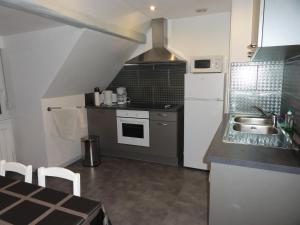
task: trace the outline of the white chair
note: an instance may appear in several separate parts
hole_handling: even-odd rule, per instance
[[[5,176],[7,170],[8,171],[18,173],[24,176],[25,178],[25,182],[30,183],[32,183],[32,166],[30,165],[26,166],[20,163],[16,162],[6,162],[5,160],[1,160],[0,163],[0,174],[1,176]]]
[[[46,176],[55,177],[61,178],[69,180],[73,182],[73,194],[77,196],[80,196],[80,175],[79,173],[75,173],[67,169],[63,168],[56,167],[52,167],[46,168],[42,167],[38,169],[38,182],[39,186],[45,187],[46,185]]]

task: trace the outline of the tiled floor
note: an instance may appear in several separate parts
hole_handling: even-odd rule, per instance
[[[177,168],[130,160],[109,158],[105,158],[100,166],[96,168],[88,168],[82,167],[80,163],[75,163],[68,168],[81,174],[82,196],[85,197],[102,201],[105,207],[113,225],[156,225],[208,225],[208,173],[191,169]],[[71,192],[71,185],[58,179],[50,179],[46,181],[48,186],[60,190]]]

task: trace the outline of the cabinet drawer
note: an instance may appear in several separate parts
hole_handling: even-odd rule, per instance
[[[157,111],[155,112],[150,112],[150,120],[159,121],[177,121],[177,113],[175,112],[167,112],[161,111]]]

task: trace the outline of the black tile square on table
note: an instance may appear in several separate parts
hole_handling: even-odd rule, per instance
[[[39,225],[56,225],[54,224],[61,225],[78,225],[83,223],[84,221],[85,220],[81,217],[77,216],[64,212],[57,210],[55,210],[47,216],[38,223],[36,224]]]
[[[19,200],[19,198],[5,194],[0,192],[0,211],[11,205]]]
[[[95,210],[100,207],[100,203],[92,200],[82,198],[75,196],[74,196],[71,198],[62,205],[62,207],[73,210],[79,212],[89,215],[95,211],[93,210]]]
[[[0,176],[0,188],[2,188],[14,182],[16,181],[12,179],[6,177]]]
[[[51,189],[46,188],[40,191],[36,194],[31,197],[45,202],[47,202],[52,204],[56,204],[58,203],[66,197],[69,195],[66,193],[61,192]]]
[[[18,183],[6,189],[6,190],[19,194],[26,196],[32,193],[40,188],[40,187],[29,183],[21,182],[19,183]]]
[[[49,209],[48,207],[41,205],[28,201],[24,201],[6,212],[0,216],[0,219],[4,220],[6,222],[16,225],[23,225],[28,224],[40,216]]]

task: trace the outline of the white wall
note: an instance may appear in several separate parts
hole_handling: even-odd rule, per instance
[[[46,150],[48,162],[48,166],[65,166],[79,159],[81,155],[81,148],[80,137],[88,136],[87,124],[86,109],[76,109],[77,106],[85,107],[85,98],[83,94],[81,95],[69,96],[54,98],[48,98],[42,99],[42,110],[43,114],[44,126],[46,145]],[[86,126],[80,130],[78,127],[76,135],[80,138],[74,140],[66,139],[58,135],[52,135],[51,130],[53,125],[54,127],[52,113],[55,113],[55,109],[50,112],[46,110],[49,107],[60,107],[70,109],[79,110],[84,113],[84,118]]]
[[[15,142],[17,160],[26,164],[31,164],[35,167],[43,166],[47,165],[47,157],[45,149],[45,141],[43,123],[43,119],[41,111],[41,103],[40,101],[51,82],[72,48],[81,34],[80,30],[69,27],[61,27],[46,30],[4,37],[5,48],[3,49],[4,63],[8,80],[9,97],[12,107],[11,109],[12,113],[16,144]]]
[[[0,39],[0,99],[1,113],[0,118],[2,118],[8,114],[7,112],[6,95],[5,84],[4,79],[2,58],[1,53],[2,55],[3,42],[1,36]]]
[[[0,49],[4,47],[3,39],[4,38],[0,36]]]
[[[191,56],[223,55],[225,58],[225,72],[229,71],[228,70],[229,46],[230,40],[230,13],[222,13],[193,17],[168,20],[168,48],[187,60],[188,64]],[[152,43],[151,29],[147,34],[147,43],[138,47],[131,56],[132,57],[136,56],[152,47]]]
[[[66,60],[55,77],[55,78],[49,87],[44,97],[55,97],[73,95],[83,93],[92,92],[94,87],[98,86],[102,89],[106,88],[122,67],[124,63],[130,56],[138,44],[126,40],[100,33],[88,30],[84,30],[83,34],[82,34]]]
[[[230,13],[219,13],[217,14],[213,14],[202,16],[187,18],[171,20],[170,23],[170,35],[169,44],[172,49],[175,49],[179,52],[188,60],[188,64],[187,71],[190,72],[190,58],[194,56],[224,55],[224,71],[226,74],[226,83],[224,111],[228,113],[229,91],[228,89],[230,80],[229,75],[229,65],[230,43]]]
[[[5,68],[7,76],[8,92],[14,124],[16,141],[16,150],[17,160],[26,164],[31,164],[35,167],[44,166],[49,163],[59,165],[66,163],[73,155],[69,155],[64,158],[57,158],[46,151],[47,144],[54,145],[46,139],[44,131],[43,116],[41,108],[41,99],[45,97],[58,97],[86,93],[92,91],[95,86],[105,88],[115,76],[124,63],[133,52],[137,44],[126,40],[87,30],[81,30],[67,26],[4,37],[5,48],[3,52]]]
[[[10,116],[7,109],[7,98],[6,94],[4,78],[2,61],[1,59],[2,49],[4,46],[2,37],[0,37],[0,104],[1,108],[0,121],[0,159],[3,159],[9,161],[15,161],[15,145],[13,132],[12,121],[11,122]]]
[[[221,55],[225,56],[225,62],[228,62],[230,37],[230,13],[220,13],[218,14],[213,14],[202,16],[170,20],[169,27],[170,27],[169,34],[169,46],[175,49],[184,55],[184,57],[188,60],[193,56]],[[227,65],[224,70],[227,71]]]

